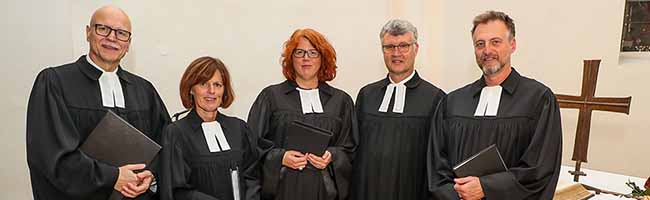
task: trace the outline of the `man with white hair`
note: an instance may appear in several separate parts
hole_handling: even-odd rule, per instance
[[[34,199],[62,200],[91,199],[107,199],[114,190],[120,191],[124,196],[132,198],[137,197],[148,198],[147,192],[154,178],[150,168],[141,163],[122,166],[112,166],[89,157],[79,149],[94,128],[110,109],[157,143],[163,127],[170,121],[166,108],[152,84],[146,80],[123,69],[120,65],[120,61],[128,51],[131,40],[131,23],[125,12],[113,6],[105,6],[95,12],[86,28],[86,38],[90,46],[88,55],[82,56],[75,62],[56,67],[46,68],[39,73],[31,92],[27,112],[27,159],[30,172]]]

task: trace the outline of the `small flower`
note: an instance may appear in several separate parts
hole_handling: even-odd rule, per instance
[[[626,184],[632,191],[630,194],[633,197],[640,197],[648,195],[646,192],[650,192],[650,190],[646,190],[642,189],[638,186],[637,187],[636,183],[629,180],[628,181]]]

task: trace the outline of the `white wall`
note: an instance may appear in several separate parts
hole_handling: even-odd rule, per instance
[[[2,69],[0,76],[0,90],[4,94],[0,106],[0,125],[0,157],[2,161],[0,165],[0,199],[31,199],[29,176],[27,168],[25,148],[25,124],[27,100],[35,77],[40,70],[46,66],[52,66],[68,62],[74,59],[73,55],[71,34],[68,14],[70,10],[68,6],[54,1],[42,1],[37,7],[35,2],[11,1],[3,1],[0,11],[4,15],[0,23],[1,30],[0,35],[0,61]]]
[[[650,161],[645,147],[650,135],[643,132],[650,128],[644,117],[650,114],[650,94],[644,91],[644,79],[650,71],[641,61],[619,62],[618,49],[624,0],[528,1],[506,0],[488,1],[456,0],[413,0],[307,1],[295,0],[273,1],[239,1],[235,0],[182,2],[184,1],[57,1],[11,0],[2,2],[0,11],[6,15],[1,22],[0,41],[6,47],[0,49],[1,62],[5,73],[0,73],[0,88],[6,95],[0,110],[3,114],[1,133],[0,154],[4,164],[0,166],[0,199],[32,199],[25,155],[25,115],[28,96],[36,74],[46,66],[54,66],[72,61],[87,51],[84,29],[94,9],[111,2],[123,8],[132,18],[134,35],[131,49],[123,63],[125,68],[148,79],[155,85],[172,114],[182,109],[178,95],[178,81],[186,66],[197,57],[207,55],[221,58],[229,68],[234,80],[236,99],[232,107],[223,112],[245,118],[254,99],[263,87],[283,80],[279,63],[282,44],[296,28],[311,27],[325,34],[338,52],[338,76],[331,84],[346,91],[354,98],[361,86],[384,77],[386,72],[379,45],[378,31],[389,18],[399,17],[412,21],[420,30],[420,51],[416,63],[418,71],[428,80],[448,92],[475,80],[481,75],[474,61],[470,35],[471,21],[474,16],[488,9],[502,10],[510,14],[516,20],[518,48],[513,58],[513,64],[521,73],[541,81],[559,93],[579,95],[582,72],[582,58],[602,58],[597,96],[633,96],[631,115],[597,112],[593,114],[589,162],[585,167],[637,176],[648,176]],[[564,137],[564,163],[569,164],[578,112],[562,109]]]

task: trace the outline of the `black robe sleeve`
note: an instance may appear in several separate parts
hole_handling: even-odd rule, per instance
[[[438,105],[431,124],[429,139],[429,147],[427,153],[428,177],[429,190],[432,194],[434,199],[442,200],[453,199],[459,199],[459,195],[454,189],[454,175],[448,159],[447,145],[448,145],[446,136],[444,133],[444,116],[447,98],[444,96]]]
[[[261,199],[260,195],[262,188],[260,178],[261,174],[260,161],[261,155],[263,155],[267,152],[272,148],[272,143],[266,140],[259,140],[256,136],[250,129],[247,124],[243,124],[245,127],[242,129],[245,130],[245,140],[243,149],[245,150],[243,155],[244,159],[243,168],[244,182],[246,186],[246,190],[244,195],[244,199],[249,200],[257,200]]]
[[[153,98],[152,110],[150,118],[151,128],[150,138],[162,146],[162,134],[165,128],[171,121],[171,119],[164,103],[157,92],[152,85],[149,84],[152,93],[149,97]],[[157,183],[160,175],[160,165],[161,153],[159,152],[152,160],[148,167],[151,171]]]
[[[355,108],[351,98],[345,94],[347,97],[341,109],[345,109],[340,113],[344,113],[341,117],[342,123],[341,131],[335,139],[334,146],[327,147],[327,149],[332,155],[332,160],[328,167],[335,181],[337,192],[339,199],[344,199],[349,196],[349,190],[352,177],[352,159],[357,146],[358,136],[358,129]]]
[[[541,194],[538,199],[552,199],[555,191],[556,184],[559,178],[559,171],[561,165],[562,135],[561,119],[558,104],[553,93],[549,89],[544,95],[544,100],[540,101],[542,108],[534,130],[532,140],[520,160],[520,165],[509,168],[509,172],[499,173],[480,177],[481,184],[487,199],[524,199],[533,194]]]
[[[161,142],[162,133],[164,129],[171,121],[169,114],[161,98],[155,89],[154,89],[152,85],[150,87],[152,92],[151,97],[154,98],[152,107],[153,106],[150,119],[151,119],[152,134],[150,132],[151,139],[159,143]]]
[[[97,161],[82,153],[78,148],[83,141],[66,106],[62,92],[61,84],[54,70],[50,68],[40,72],[35,81],[29,100],[27,112],[27,160],[31,171],[42,175],[57,188],[57,190],[72,196],[84,197],[98,192],[105,193],[111,192],[119,174],[118,168]],[[37,185],[33,190],[40,190]]]
[[[261,92],[253,104],[250,110],[247,122],[252,130],[254,135],[257,137],[258,143],[267,143],[272,144],[271,141],[266,140],[264,136],[268,134],[271,128],[270,125],[270,119],[273,111],[272,109],[270,93],[266,88]],[[282,160],[286,149],[271,147],[268,151],[261,155],[262,181],[262,196],[275,196],[279,183],[282,166]]]
[[[211,196],[200,192],[189,183],[190,176],[192,171],[184,157],[183,149],[181,148],[182,142],[178,135],[179,134],[183,134],[175,124],[171,124],[166,127],[162,135],[163,147],[161,155],[161,160],[160,171],[161,175],[160,186],[160,196],[161,200],[187,199],[188,200],[219,200]]]
[[[559,107],[555,98],[551,91],[547,90],[537,106],[540,111],[532,135],[530,144],[520,158],[517,166],[510,166],[509,171],[479,177],[486,199],[529,199],[532,195],[536,199],[552,199],[559,176],[559,170],[561,163],[561,142],[562,138],[561,129],[561,121]],[[453,174],[447,157],[449,153],[446,141],[448,136],[444,132],[445,99],[439,105],[434,117],[435,121],[432,125],[429,143],[428,157],[429,188],[435,199],[459,199],[458,195],[454,189]]]

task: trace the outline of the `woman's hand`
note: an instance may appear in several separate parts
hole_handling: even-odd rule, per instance
[[[315,167],[322,170],[322,169],[326,168],[328,164],[332,161],[332,156],[330,152],[328,151],[326,151],[323,155],[322,157],[312,154],[309,153],[308,152],[306,157],[308,162],[310,163]]]
[[[287,150],[284,155],[282,161],[282,165],[283,165],[292,169],[298,170],[302,170],[306,165],[307,164],[307,160],[305,155],[297,151],[291,150]]]

